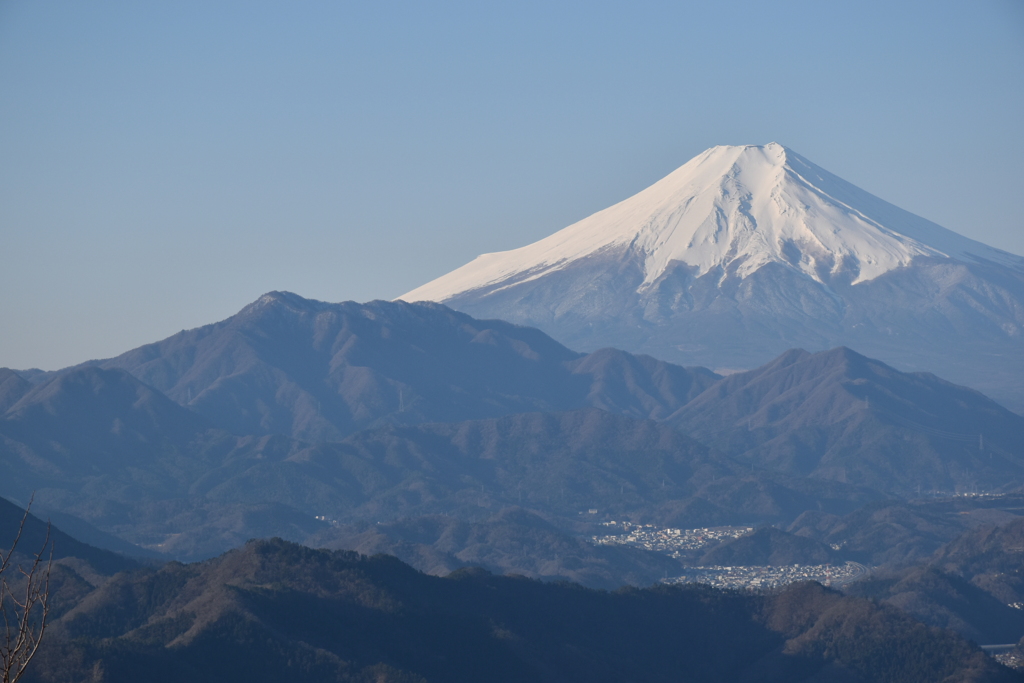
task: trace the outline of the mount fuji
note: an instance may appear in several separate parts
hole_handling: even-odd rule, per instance
[[[794,346],[818,351],[843,344],[907,370],[928,370],[983,391],[1015,410],[1024,410],[1024,259],[953,232],[871,195],[777,143],[762,146],[720,146],[707,150],[645,190],[531,245],[504,252],[487,254],[398,298],[407,301],[433,300],[478,317],[494,317],[541,328],[570,347],[591,350],[610,345],[672,361],[727,370],[754,367]]]

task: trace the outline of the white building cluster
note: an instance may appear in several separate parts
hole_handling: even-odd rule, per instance
[[[860,578],[867,574],[867,568],[856,562],[848,562],[841,566],[825,565],[745,566],[728,567],[724,566],[690,567],[685,575],[664,579],[663,583],[673,584],[686,583],[703,583],[722,588],[755,590],[773,588],[800,581],[816,581],[824,585],[839,586]]]
[[[747,526],[730,526],[690,529],[660,528],[650,524],[635,524],[623,521],[602,522],[603,526],[610,527],[608,535],[593,536],[591,540],[595,545],[625,545],[665,553],[678,558],[681,552],[697,550],[709,545],[736,538],[752,533],[755,528]]]

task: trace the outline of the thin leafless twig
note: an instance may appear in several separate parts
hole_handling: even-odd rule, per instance
[[[51,542],[51,526],[48,522],[42,548],[32,556],[32,561],[26,566],[13,563],[13,556],[22,537],[34,497],[30,500],[10,549],[5,554],[0,550],[0,614],[2,618],[4,631],[0,645],[0,683],[16,683],[23,675],[28,665],[38,650],[45,630],[50,609],[50,578],[53,560],[53,546]],[[18,583],[24,583],[23,588],[16,593]]]

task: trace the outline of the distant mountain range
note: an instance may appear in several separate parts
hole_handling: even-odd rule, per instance
[[[310,444],[283,436],[239,437],[206,425],[202,418],[171,402],[124,371],[85,367],[72,370],[31,391],[0,420],[0,467],[13,475],[0,483],[3,494],[24,501],[33,490],[41,507],[72,515],[147,548],[182,558],[206,557],[234,546],[250,537],[277,535],[301,541],[328,526],[314,516],[346,523],[448,513],[479,522],[508,506],[523,505],[574,520],[582,509],[598,508],[603,516],[647,514],[663,522],[694,525],[785,518],[810,505],[841,514],[877,496],[867,489],[753,473],[665,425],[592,409],[559,413],[530,413],[450,424],[390,425],[356,433],[341,441]]]
[[[976,242],[902,210],[846,182],[779,144],[715,148],[706,151],[647,189],[529,246],[487,255],[399,297],[405,301],[433,300],[478,317],[503,319],[540,328],[572,348],[591,349],[612,346],[676,362],[720,368],[753,368],[794,346],[822,351],[842,344],[906,370],[929,370],[978,389],[1018,411],[1024,411],[1024,258]]]
[[[473,318],[436,304],[325,304],[275,292],[225,322],[186,332],[113,358],[49,374],[0,372],[0,398],[7,407],[0,417],[0,495],[24,501],[35,490],[40,508],[70,515],[146,548],[184,558],[207,557],[255,536],[277,535],[300,541],[322,532],[331,520],[345,524],[449,513],[477,524],[514,505],[566,520],[642,519],[669,526],[790,522],[806,509],[840,516],[888,495],[973,489],[1010,490],[1024,482],[1024,420],[977,393],[928,375],[906,374],[842,348],[818,354],[792,350],[759,370],[724,377],[610,349],[578,355],[536,330]]]

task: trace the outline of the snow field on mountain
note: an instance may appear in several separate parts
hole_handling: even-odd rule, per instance
[[[587,257],[611,258],[638,262],[645,276],[640,291],[653,284],[674,262],[688,265],[696,278],[718,267],[743,279],[769,263],[780,263],[824,284],[836,274],[845,274],[853,284],[868,281],[921,257],[950,258],[965,261],[989,260],[1024,269],[1024,259],[971,240],[892,205],[831,174],[777,143],[763,146],[721,146],[709,149],[645,190],[533,244],[510,251],[482,255],[466,265],[399,297],[407,301],[425,300],[444,301],[464,292],[485,288],[495,291],[541,277]]]

